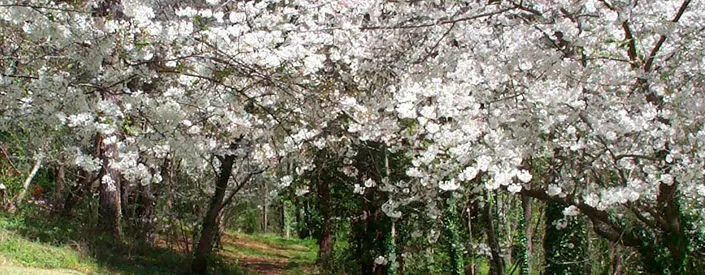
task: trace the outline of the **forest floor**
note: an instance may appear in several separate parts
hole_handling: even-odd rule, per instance
[[[188,255],[161,247],[147,248],[140,254],[128,252],[135,249],[117,248],[105,243],[101,244],[84,239],[80,240],[78,236],[90,235],[64,223],[19,216],[11,217],[0,215],[0,274],[188,274]],[[228,232],[222,238],[222,247],[219,251],[214,266],[216,274],[316,274],[315,263],[317,253],[317,246],[314,240],[289,239],[273,234],[247,234],[235,232]]]

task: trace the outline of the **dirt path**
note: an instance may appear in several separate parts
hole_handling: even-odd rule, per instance
[[[221,255],[232,260],[236,260],[239,266],[249,272],[257,274],[310,274],[313,269],[313,262],[315,259],[315,252],[311,248],[295,242],[288,242],[284,243],[263,239],[253,236],[237,234],[225,234],[223,237],[223,243],[224,247],[221,251]]]
[[[287,269],[287,265],[288,261],[286,259],[280,260],[262,257],[247,256],[243,256],[238,258],[240,266],[250,271],[255,272],[259,274],[283,274]]]

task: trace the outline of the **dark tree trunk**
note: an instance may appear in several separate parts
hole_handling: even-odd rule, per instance
[[[491,260],[490,274],[504,274],[505,272],[504,259],[500,256],[501,250],[499,240],[497,234],[498,232],[495,226],[493,217],[497,217],[498,216],[495,210],[496,206],[496,198],[492,197],[497,194],[493,192],[487,192],[487,201],[484,207],[484,214],[487,224],[487,231],[488,243],[490,247],[492,259]],[[494,204],[489,202],[494,201]]]
[[[56,185],[54,191],[52,201],[55,210],[59,208],[64,199],[63,195],[65,187],[64,188],[65,178],[65,170],[63,164],[59,163],[55,168],[55,173],[54,180]]]
[[[687,257],[689,242],[688,238],[683,231],[680,218],[681,214],[680,209],[680,205],[677,196],[677,189],[678,183],[667,185],[663,183],[659,185],[658,205],[659,211],[663,218],[665,225],[664,241],[671,257],[671,272],[674,274],[682,274],[689,270],[693,270],[688,268]]]
[[[332,248],[331,225],[330,196],[330,189],[328,181],[319,179],[318,186],[318,200],[319,207],[322,217],[322,223],[321,234],[319,240],[319,245],[318,262],[325,268],[331,267],[332,261]]]
[[[99,226],[103,232],[109,232],[116,240],[120,239],[122,234],[120,226],[121,216],[121,192],[120,182],[121,178],[119,172],[109,167],[110,161],[107,156],[108,154],[113,158],[117,157],[117,145],[113,144],[107,145],[103,144],[101,135],[99,137],[100,143],[103,174],[100,179],[99,192]]]
[[[199,241],[194,253],[194,257],[191,269],[193,273],[202,274],[206,273],[207,269],[207,260],[212,250],[216,235],[219,229],[218,222],[218,218],[221,211],[226,190],[232,171],[235,158],[235,155],[227,155],[221,159],[220,173],[216,181],[216,188],[208,210],[204,219]]]
[[[154,240],[154,211],[156,203],[156,199],[152,191],[151,183],[144,185],[139,185],[139,194],[136,211],[136,217],[138,221],[138,237],[144,244],[151,244]]]

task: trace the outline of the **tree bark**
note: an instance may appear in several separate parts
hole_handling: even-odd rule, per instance
[[[55,183],[55,187],[52,199],[53,208],[55,211],[58,210],[63,200],[63,195],[65,187],[65,169],[63,164],[59,163],[55,168],[55,178],[54,176]]]
[[[499,241],[497,234],[497,229],[492,218],[497,216],[494,210],[496,206],[496,202],[492,203],[494,201],[493,196],[497,193],[491,192],[487,192],[487,201],[484,208],[484,215],[486,219],[487,223],[487,231],[488,243],[490,247],[492,257],[491,262],[490,274],[505,274],[504,270],[505,268],[503,259],[500,254],[501,253],[501,249]]]
[[[18,208],[19,206],[22,202],[29,188],[29,186],[42,164],[43,158],[42,154],[37,156],[36,157],[34,165],[31,171],[27,177],[23,184],[23,188],[16,200],[15,204],[16,204]]]
[[[151,182],[145,185],[139,184],[139,195],[137,203],[136,216],[138,223],[138,232],[140,241],[146,244],[151,244],[154,240],[154,211],[156,203],[156,199],[152,191]]]
[[[103,143],[102,135],[98,135],[101,151],[102,167],[103,171],[99,187],[99,226],[103,232],[109,232],[116,240],[120,240],[122,235],[120,223],[122,217],[121,192],[120,184],[121,178],[119,172],[114,169],[110,168],[110,161],[109,157],[113,159],[117,157],[118,151],[117,144],[111,144],[107,145]]]
[[[194,253],[194,258],[192,262],[191,271],[197,274],[204,274],[207,270],[207,260],[212,250],[215,239],[218,229],[218,218],[221,211],[224,197],[232,171],[235,158],[235,155],[228,155],[221,158],[220,173],[216,180],[216,186],[214,194],[203,222],[202,228],[199,241]]]
[[[318,262],[325,268],[331,267],[332,260],[332,247],[330,201],[330,187],[328,181],[319,178],[318,187],[319,207],[322,217],[322,223],[321,234],[319,240],[319,245]]]

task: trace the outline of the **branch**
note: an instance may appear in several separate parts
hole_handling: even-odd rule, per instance
[[[649,72],[652,68],[655,57],[664,43],[666,39],[666,35],[661,35],[661,36],[655,46],[650,53],[644,66],[644,71]],[[677,23],[685,11],[688,5],[690,4],[691,0],[685,0],[682,4],[677,13],[675,17],[670,22]]]
[[[47,6],[43,6],[28,4],[18,3],[14,3],[16,4],[0,4],[0,7],[20,7],[29,8],[37,10],[42,9],[59,11],[64,12],[86,13],[90,13],[89,12],[82,10],[73,9],[67,8],[53,7]]]
[[[622,27],[624,31],[625,35],[625,40],[627,40],[628,44],[628,55],[630,62],[631,68],[634,69],[638,68],[637,59],[636,42],[631,29],[629,25],[628,20],[626,20],[622,23]]]
[[[555,196],[550,196],[542,190],[538,190],[522,189],[520,193],[539,200],[556,202],[565,205],[574,205],[594,223],[595,231],[599,234],[613,241],[618,242],[626,246],[638,247],[642,245],[641,240],[635,235],[624,231],[624,230],[621,226],[609,219],[607,212],[598,210],[590,206],[583,203],[577,203],[569,197],[562,198]]]
[[[27,79],[34,80],[38,80],[39,78],[34,76],[24,75],[5,74],[4,74],[0,74],[0,76],[5,77],[16,78]]]
[[[423,28],[437,26],[442,25],[453,24],[461,22],[468,21],[485,17],[490,17],[494,15],[500,14],[512,10],[517,9],[517,7],[510,7],[502,9],[496,11],[484,13],[472,16],[465,17],[454,19],[450,19],[442,20],[432,23],[427,23],[415,25],[409,25],[387,26],[375,26],[361,27],[360,30],[383,30],[406,29]]]
[[[26,194],[29,188],[29,186],[42,164],[42,163],[44,156],[40,153],[36,158],[34,165],[30,173],[26,179],[23,184],[23,188],[18,196],[16,200],[16,205],[20,205]]]
[[[251,178],[252,177],[262,173],[266,170],[262,169],[257,171],[249,173],[238,186],[237,180],[235,180],[236,182],[236,188],[231,193],[223,202],[218,210],[219,211],[220,211],[226,206],[230,204],[236,194],[240,191],[242,187],[244,187],[246,183],[248,183]]]

